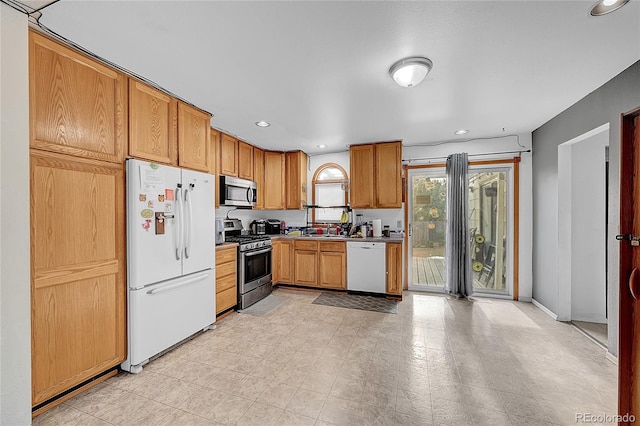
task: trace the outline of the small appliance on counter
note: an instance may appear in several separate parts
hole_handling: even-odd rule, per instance
[[[250,230],[252,235],[265,235],[266,233],[266,221],[263,219],[259,219],[252,221],[250,224]]]
[[[220,245],[224,243],[225,242],[224,235],[224,223],[223,219],[216,219],[215,222],[215,243],[216,245]]]
[[[276,235],[281,233],[282,229],[282,223],[280,220],[274,219],[267,219],[265,223],[266,225],[266,234],[271,235]]]

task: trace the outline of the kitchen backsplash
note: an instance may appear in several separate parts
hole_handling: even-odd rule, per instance
[[[229,218],[236,218],[241,220],[244,228],[248,229],[251,222],[256,219],[277,219],[285,221],[287,227],[303,227],[307,225],[307,220],[306,211],[292,210],[263,210],[237,209],[230,207],[222,207],[216,210],[216,218],[226,218],[228,213]],[[354,210],[353,215],[355,221],[355,214],[362,214],[365,222],[375,219],[381,219],[383,227],[388,225],[391,230],[404,230],[403,209],[367,209],[365,210]]]

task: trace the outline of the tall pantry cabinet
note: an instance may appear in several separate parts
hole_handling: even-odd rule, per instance
[[[87,380],[120,364],[126,357],[125,192],[124,162],[127,139],[127,77],[35,32],[30,31],[30,138],[32,371],[32,405],[37,408],[50,399],[83,384]],[[158,155],[173,155],[167,152]]]

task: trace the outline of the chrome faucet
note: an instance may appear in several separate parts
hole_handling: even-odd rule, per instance
[[[329,235],[330,233],[331,228],[331,224],[329,223],[327,223],[327,225],[326,234]]]

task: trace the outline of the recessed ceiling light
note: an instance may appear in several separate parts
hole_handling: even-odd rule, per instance
[[[325,144],[320,144],[316,146],[321,149],[327,148],[327,145]]]
[[[620,8],[631,0],[599,0],[591,9],[590,14],[593,16],[600,16],[605,15],[614,11]]]
[[[463,135],[468,133],[468,130],[466,129],[461,129],[454,132],[457,135]]]
[[[265,121],[259,121],[255,123],[256,126],[261,127],[269,127],[270,125],[271,124]]]
[[[423,57],[409,57],[400,60],[393,64],[389,70],[389,73],[393,80],[399,85],[403,87],[412,87],[422,82],[433,67],[433,63],[430,59]]]

